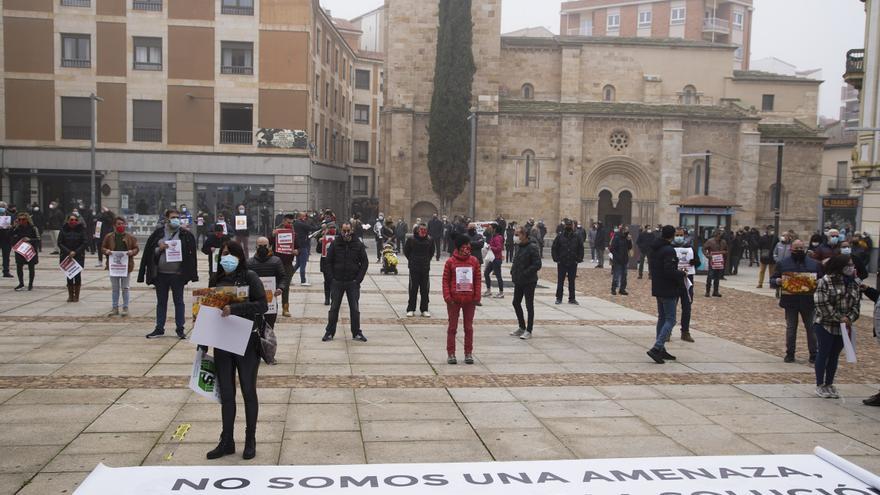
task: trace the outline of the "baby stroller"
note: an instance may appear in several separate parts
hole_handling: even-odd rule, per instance
[[[398,265],[398,258],[394,251],[393,247],[390,243],[385,245],[382,254],[382,266],[379,273],[388,274],[398,274],[397,263]]]

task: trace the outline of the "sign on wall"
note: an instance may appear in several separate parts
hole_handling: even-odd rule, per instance
[[[267,128],[262,128],[256,133],[258,147],[265,148],[300,149],[308,149],[308,136],[306,131],[298,130]]]

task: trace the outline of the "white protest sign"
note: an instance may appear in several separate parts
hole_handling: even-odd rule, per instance
[[[817,455],[744,456],[566,460],[521,462],[325,466],[218,466],[152,466],[125,468],[109,468],[100,464],[77,489],[74,495],[195,493],[209,495],[241,493],[251,495],[287,493],[345,494],[366,493],[377,495],[441,494],[446,495],[478,494],[483,495],[602,495],[719,494],[736,495],[781,494],[872,495],[871,484],[880,485],[878,477],[830,454],[836,459],[827,461]]]
[[[68,279],[72,279],[83,271],[83,267],[73,258],[66,258],[59,264],[60,268],[66,275]]]
[[[469,266],[467,267],[457,267],[455,272],[456,276],[456,283],[455,288],[456,292],[473,292],[473,268]]]
[[[277,314],[277,301],[275,298],[275,291],[277,287],[275,277],[260,277],[261,282],[262,281],[266,294],[268,309],[265,314]]]
[[[0,229],[7,229],[11,227],[11,216],[5,215],[1,216],[0,217]]]
[[[182,262],[182,249],[180,240],[169,240],[165,241],[167,248],[165,252],[166,256],[166,262]]]
[[[13,251],[21,256],[29,263],[36,255],[36,251],[31,244],[24,239],[20,239],[13,247]]]
[[[294,250],[294,233],[292,229],[279,229],[276,233],[276,237],[275,250],[276,254],[292,255]]]
[[[696,271],[694,267],[691,263],[694,257],[694,251],[690,248],[686,248],[677,247],[675,250],[679,260],[678,267],[681,270],[687,270],[687,275],[695,275]]]
[[[221,225],[223,234],[225,235],[229,235],[228,234],[227,224],[224,222],[218,222],[217,225]]]
[[[220,309],[208,306],[201,306],[190,339],[193,343],[221,349],[243,356],[247,346],[253,326],[253,321],[236,316],[222,317]]]
[[[95,223],[94,235],[92,236],[95,238],[100,238],[101,236],[101,230],[103,222],[99,220]]]
[[[247,216],[243,215],[236,215],[235,218],[235,229],[238,230],[247,230]]]
[[[127,277],[129,273],[128,270],[128,260],[129,258],[127,252],[123,251],[112,251],[108,259],[109,277]]]

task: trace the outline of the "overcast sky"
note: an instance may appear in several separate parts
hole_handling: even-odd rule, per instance
[[[842,77],[845,67],[845,54],[848,49],[863,47],[864,17],[863,3],[856,0],[754,0],[755,12],[753,27],[752,60],[772,56],[794,64],[800,69],[822,68],[825,82],[820,89],[820,114],[835,118],[839,117],[840,89],[843,83]],[[502,23],[503,32],[534,26],[544,26],[558,34],[560,0],[503,0]],[[334,17],[351,18],[382,5],[385,0],[320,0],[323,7],[331,10]]]

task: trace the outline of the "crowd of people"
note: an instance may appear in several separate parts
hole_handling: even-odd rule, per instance
[[[344,221],[330,211],[289,213],[278,217],[275,228],[256,239],[254,256],[248,254],[249,230],[228,222],[224,214],[209,222],[200,211],[194,220],[185,206],[168,209],[142,249],[123,218],[106,209],[89,219],[81,208],[61,217],[51,204],[50,221],[31,212],[19,212],[0,201],[0,235],[4,276],[9,278],[9,254],[14,249],[19,290],[32,290],[44,224],[62,264],[74,261],[84,268],[86,253],[96,252],[99,266],[108,269],[111,256],[124,252],[128,270],[112,272],[110,318],[129,315],[130,274],[140,253],[137,281],[154,287],[156,294],[155,328],[145,337],[152,339],[164,336],[170,290],[177,338],[186,339],[184,291],[187,284],[199,282],[198,257],[205,254],[210,275],[208,287],[248,287],[248,299],[222,307],[222,316],[235,315],[253,321],[253,333],[243,356],[218,349],[213,350],[221,396],[222,430],[219,445],[206,455],[211,460],[234,452],[235,382],[237,373],[245,404],[246,428],[244,458],[255,456],[255,430],[259,406],[256,392],[261,331],[276,324],[276,315],[267,314],[267,294],[260,277],[275,279],[275,296],[281,296],[281,317],[290,317],[290,288],[297,271],[301,286],[310,286],[306,269],[315,240],[328,318],[322,341],[335,339],[343,297],[347,300],[353,341],[368,342],[360,325],[359,303],[361,287],[370,265],[366,237],[375,237],[377,262],[387,253],[402,253],[408,264],[409,281],[406,317],[430,318],[430,265],[445,253],[440,292],[447,312],[447,364],[457,364],[457,336],[460,319],[464,335],[464,364],[474,364],[474,316],[484,297],[505,298],[505,285],[513,287],[512,304],[518,325],[509,335],[522,340],[532,339],[535,331],[535,294],[548,233],[544,221],[508,222],[502,217],[479,223],[465,216],[420,218],[411,226],[401,219],[396,223],[380,214],[375,222],[363,222],[357,214]],[[721,297],[719,280],[736,273],[743,258],[759,266],[759,288],[766,276],[772,288],[783,288],[791,274],[812,274],[816,289],[805,294],[781,290],[779,301],[786,317],[786,362],[794,362],[799,319],[803,324],[820,397],[839,397],[834,381],[844,334],[859,317],[861,295],[877,302],[880,292],[864,284],[872,241],[868,235],[830,227],[805,241],[789,230],[777,238],[773,229],[717,229],[701,243],[685,227],[645,226],[632,233],[627,225],[608,230],[600,221],[585,227],[576,220],[566,218],[560,222],[550,245],[551,260],[557,265],[555,304],[563,304],[567,282],[567,303],[578,306],[575,281],[588,251],[596,268],[603,268],[607,256],[612,270],[611,295],[628,296],[628,272],[633,267],[643,279],[646,262],[658,313],[655,343],[646,353],[658,365],[677,358],[666,350],[681,305],[681,341],[694,342],[690,327],[696,269],[706,270],[706,297]],[[78,303],[82,281],[80,272],[67,278],[68,302]],[[880,405],[880,394],[864,401],[870,405]],[[34,252],[16,249],[23,243],[31,245]],[[28,267],[28,282],[24,281],[24,267]]]

